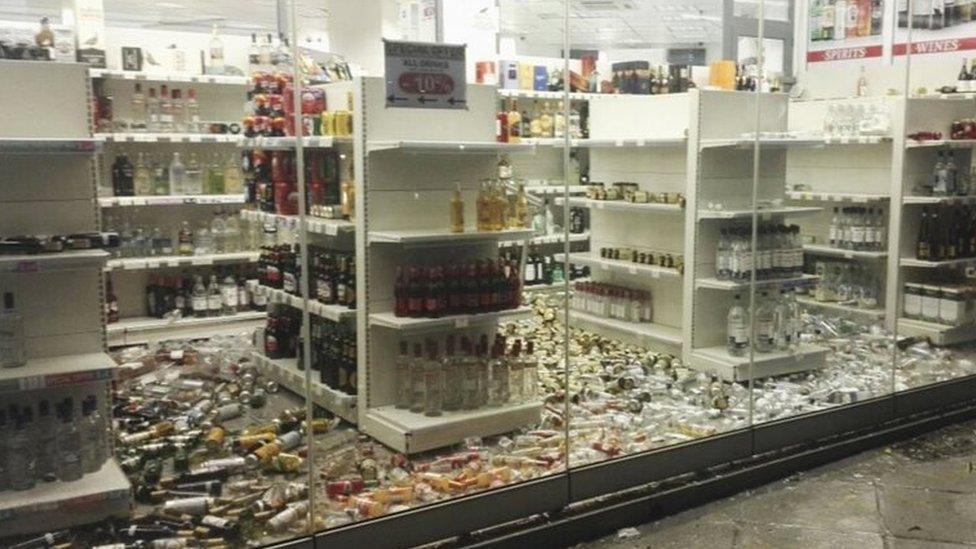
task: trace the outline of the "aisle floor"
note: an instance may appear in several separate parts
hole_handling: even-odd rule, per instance
[[[629,548],[805,548],[912,549],[921,548],[944,549],[976,546],[976,421],[969,421],[865,453],[652,523],[579,546],[583,549]]]

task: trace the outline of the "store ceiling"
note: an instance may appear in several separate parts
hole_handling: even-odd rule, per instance
[[[599,47],[638,48],[661,47],[720,41],[722,31],[722,0],[569,0],[570,45],[575,48]],[[505,35],[515,36],[530,46],[562,46],[563,38],[562,34],[564,7],[564,0],[500,0],[501,33]]]

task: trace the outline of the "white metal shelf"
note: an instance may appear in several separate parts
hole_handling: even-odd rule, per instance
[[[912,258],[901,258],[898,264],[902,267],[924,268],[935,269],[959,267],[976,265],[976,258],[966,258],[950,260],[936,261],[929,261]]]
[[[498,407],[483,407],[475,410],[445,411],[439,416],[432,417],[391,406],[385,406],[367,409],[363,423],[366,431],[381,442],[401,452],[412,454],[450,445],[468,436],[489,436],[514,431],[520,427],[538,424],[542,407],[540,401],[527,403],[509,404]]]
[[[373,313],[368,316],[370,325],[405,331],[444,328],[450,327],[457,328],[465,328],[469,326],[483,324],[513,317],[525,316],[531,314],[532,309],[524,306],[512,309],[472,314],[454,315],[432,318],[396,317],[393,312]]]
[[[524,190],[528,193],[542,195],[562,195],[567,189],[568,188],[558,184],[551,185],[528,185],[524,186]],[[588,187],[585,185],[570,185],[567,191],[571,194],[584,193]]]
[[[581,253],[571,253],[568,259],[568,263],[587,266],[604,271],[611,271],[636,275],[646,275],[652,278],[679,278],[683,275],[676,269],[663,267],[656,265],[648,265],[619,260],[606,259],[593,252],[583,252]],[[567,262],[566,254],[554,254],[554,261],[563,263]]]
[[[819,308],[845,314],[866,316],[875,319],[883,319],[887,312],[883,309],[868,309],[850,305],[834,302],[822,302],[806,296],[797,296],[796,299],[798,303],[806,306]]]
[[[30,273],[68,271],[103,267],[110,257],[109,253],[103,250],[78,250],[55,253],[0,255],[0,273]]]
[[[799,136],[795,137],[782,137],[778,138],[764,137],[759,139],[759,146],[769,148],[821,148],[841,146],[870,145],[891,143],[893,139],[889,136],[853,136],[849,137],[837,136]],[[715,139],[702,139],[700,143],[701,149],[737,147],[738,148],[750,148],[756,144],[755,138],[717,138]]]
[[[85,354],[35,358],[29,359],[25,365],[20,367],[0,369],[0,393],[12,391],[32,390],[102,381],[109,381],[114,378],[117,365],[111,357],[104,353],[87,353]]]
[[[565,288],[565,282],[556,282],[549,284],[543,284],[523,285],[523,293],[533,293],[537,292],[541,293],[548,292],[554,292],[563,291]],[[570,291],[572,291],[572,287],[571,285],[577,282],[587,282],[592,279],[586,277],[570,280]]]
[[[573,148],[627,148],[672,147],[682,147],[687,145],[687,139],[683,137],[647,137],[645,138],[622,138],[616,139],[604,138],[569,139],[569,145]],[[520,142],[546,147],[562,148],[566,143],[566,139],[562,138],[523,138]]]
[[[654,341],[676,346],[682,346],[683,340],[680,328],[654,323],[636,323],[602,317],[595,315],[578,311],[570,310],[570,320],[579,321]]]
[[[220,75],[174,73],[157,73],[91,68],[88,75],[92,78],[139,81],[208,84],[238,86],[246,86],[250,79],[246,76]]]
[[[830,256],[835,257],[841,257],[847,259],[867,259],[880,260],[886,258],[889,254],[885,251],[863,251],[851,250],[824,245],[806,244],[803,247],[805,252],[813,254]]]
[[[532,90],[516,89],[498,88],[498,95],[503,98],[541,99],[552,100],[562,100],[566,98],[566,91]],[[568,96],[570,100],[587,100],[593,97],[602,94],[580,92],[569,92]]]
[[[526,243],[534,245],[544,245],[561,243],[565,242],[564,234],[559,234],[534,236]],[[569,242],[584,242],[590,240],[590,234],[588,231],[583,233],[569,233]],[[512,241],[499,241],[499,246],[502,247],[521,245],[521,241],[514,240]]]
[[[111,143],[212,143],[238,144],[244,140],[241,135],[229,134],[185,133],[167,133],[133,132],[131,133],[95,133],[95,139],[100,142]]]
[[[749,353],[741,357],[736,357],[729,354],[725,346],[694,349],[691,353],[690,367],[715,375],[727,381],[736,382],[806,371],[821,368],[825,363],[825,359],[828,349],[812,345],[803,344],[795,351],[776,351],[768,353],[755,353],[751,369]]]
[[[306,216],[306,226],[309,233],[333,236],[343,233],[350,233],[355,231],[355,224],[351,221],[339,219],[329,219],[310,216]],[[273,222],[288,229],[297,230],[301,225],[299,216],[283,215],[260,211],[244,209],[240,213],[243,218],[264,223]]]
[[[750,285],[749,281],[742,282],[726,280],[720,280],[716,278],[700,278],[695,280],[695,284],[696,288],[702,288],[731,291],[748,289]],[[756,281],[756,287],[765,286],[806,283],[815,281],[819,278],[814,275],[803,274],[802,276],[776,279],[760,279]]]
[[[99,205],[104,208],[121,207],[162,206],[187,205],[242,205],[245,201],[245,194],[225,194],[221,195],[171,195],[103,197],[98,198]]]
[[[128,517],[130,513],[130,482],[113,459],[108,459],[99,471],[85,475],[78,480],[67,482],[39,482],[34,488],[24,491],[8,490],[0,493],[0,514],[3,518],[3,535],[8,536],[37,532],[49,532],[69,527],[98,521],[108,517]]]
[[[491,141],[448,141],[426,140],[401,140],[399,141],[370,141],[367,145],[368,152],[374,152],[388,150],[398,150],[411,153],[485,153],[489,154],[504,153],[516,153],[520,152],[531,153],[536,151],[536,145],[530,142],[510,143]]]
[[[597,200],[578,197],[570,197],[568,200],[568,206],[587,208],[598,210],[606,210],[636,212],[656,212],[676,214],[683,214],[685,210],[683,206],[676,204],[654,203],[635,203],[619,200]],[[559,197],[554,201],[558,205],[562,205],[567,203],[567,199]]]
[[[920,148],[931,148],[935,147],[956,148],[967,148],[976,145],[976,139],[965,139],[955,140],[951,139],[929,140],[916,141],[906,138],[905,147],[909,149]]]
[[[902,317],[898,319],[898,335],[928,337],[936,345],[952,345],[976,340],[976,325],[972,324],[960,326],[952,326],[920,320],[910,319]]]
[[[796,217],[816,214],[822,211],[824,208],[816,207],[781,206],[781,207],[760,209],[755,212],[761,219],[776,215],[781,215],[789,217]],[[750,209],[743,209],[739,210],[700,210],[698,213],[698,219],[738,219],[751,218],[754,212]]]
[[[268,150],[281,150],[292,149],[296,147],[299,138],[295,136],[273,137],[257,136],[259,137],[243,138],[238,141],[241,147]],[[303,148],[331,148],[340,144],[352,144],[352,137],[328,136],[303,136],[301,139]]]
[[[907,196],[903,197],[903,203],[907,205],[940,205],[963,204],[969,204],[976,203],[976,195],[971,196]]]
[[[866,203],[888,201],[890,197],[888,195],[867,193],[822,192],[806,191],[786,191],[786,197],[792,200],[804,201],[839,202]]]
[[[125,318],[115,323],[107,324],[106,329],[110,346],[141,344],[157,341],[181,339],[194,339],[212,337],[216,335],[235,334],[255,328],[265,321],[266,313],[261,311],[246,311],[232,315],[212,317],[171,319],[147,317],[137,317]]]
[[[332,388],[316,379],[320,373],[312,371],[310,377],[310,383],[306,385],[305,371],[298,369],[298,358],[270,359],[256,351],[251,354],[260,371],[266,376],[303,398],[310,398],[313,403],[326,409],[345,420],[353,424],[357,424],[357,397]]]
[[[98,144],[96,140],[89,138],[0,138],[0,154],[90,154],[98,152]]]
[[[492,240],[502,241],[525,240],[532,238],[535,229],[507,229],[499,231],[478,231],[468,226],[465,233],[454,233],[447,229],[429,230],[369,231],[368,236],[369,243],[410,244],[434,244],[441,243],[448,244]]]
[[[356,310],[347,308],[348,307],[332,304],[325,304],[313,299],[309,299],[309,313],[316,316],[336,322],[356,317]],[[302,297],[290,294],[282,290],[262,285],[262,288],[268,293],[269,303],[283,304],[298,309],[303,309],[303,302]]]
[[[113,259],[108,261],[106,267],[107,271],[126,270],[139,270],[165,268],[251,263],[257,262],[260,256],[260,252],[237,252],[231,253],[188,255],[178,255]]]

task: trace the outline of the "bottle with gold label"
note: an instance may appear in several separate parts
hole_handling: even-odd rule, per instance
[[[522,119],[520,111],[518,109],[516,100],[512,100],[510,108],[507,115],[508,129],[508,143],[520,143],[522,126]]]
[[[460,233],[464,232],[464,205],[461,194],[460,183],[456,181],[456,185],[453,196],[450,203],[451,223],[451,231],[455,233]]]
[[[539,123],[539,135],[535,137],[553,137],[553,117],[551,112],[551,108],[548,102],[543,104],[543,109],[542,114],[538,117]]]
[[[495,184],[495,188],[492,199],[494,205],[491,230],[496,231],[504,230],[508,225],[508,204],[507,195],[504,182],[500,181]]]
[[[482,181],[480,184],[476,201],[476,226],[478,231],[485,231],[489,230],[490,221],[489,220],[490,216],[489,209],[488,190],[486,181]]]
[[[354,183],[347,179],[341,183],[340,190],[341,195],[340,196],[341,212],[344,217],[350,220],[354,219],[355,215],[355,196]]]
[[[527,228],[531,226],[530,223],[529,210],[527,196],[525,191],[524,184],[520,183],[518,187],[518,192],[515,199],[515,212],[514,219],[509,221],[517,228]]]

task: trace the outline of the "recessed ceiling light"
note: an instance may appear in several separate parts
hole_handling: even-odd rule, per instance
[[[174,9],[183,9],[186,7],[181,4],[173,2],[158,2],[154,5],[161,8]]]

